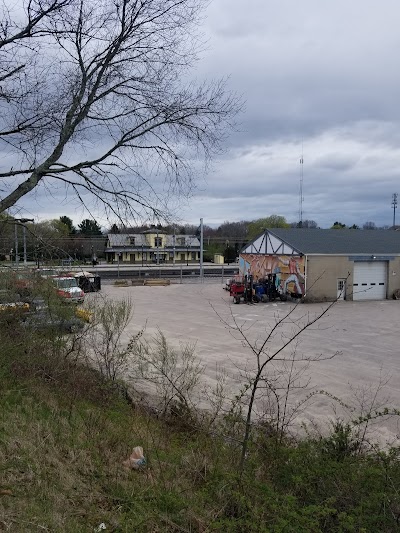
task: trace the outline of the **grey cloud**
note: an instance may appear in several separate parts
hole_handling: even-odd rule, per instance
[[[328,169],[338,171],[348,171],[354,167],[357,163],[359,161],[359,157],[356,157],[339,153],[332,153],[316,159],[314,163],[315,167],[323,169]]]
[[[398,184],[395,170],[400,167],[400,148],[383,142],[374,143],[374,132],[378,130],[380,139],[385,139],[384,124],[355,124],[353,135],[348,135],[348,125],[341,129],[336,128],[306,139],[304,143],[304,217],[315,219],[322,227],[328,227],[337,219],[344,219],[344,223],[360,225],[367,220],[373,220],[379,225],[391,224],[390,199]],[[207,185],[207,194],[201,198],[212,199],[214,204],[219,206],[220,222],[226,220],[253,219],[273,213],[282,214],[293,222],[298,216],[301,143],[288,142],[278,139],[273,143],[252,145],[245,148],[231,149],[224,160],[219,162]],[[241,197],[243,206],[237,212],[233,207],[239,205]],[[389,123],[387,136],[393,127]],[[198,202],[198,198],[194,198],[193,207]],[[191,211],[195,217],[196,208]]]
[[[209,31],[212,49],[202,69],[203,74],[221,72],[221,64],[231,75],[231,81],[235,88],[244,93],[247,99],[247,112],[243,127],[245,132],[241,138],[263,138],[264,132],[267,137],[275,131],[282,135],[304,135],[311,131],[321,131],[330,126],[367,119],[392,120],[399,117],[397,100],[400,72],[394,66],[390,51],[396,51],[399,46],[397,23],[399,7],[396,2],[385,2],[385,8],[373,1],[348,3],[341,1],[330,4],[318,1],[269,3],[249,0],[245,12],[237,1],[220,1],[212,2],[210,9]],[[227,36],[226,27],[233,28]]]
[[[397,63],[400,40],[398,25],[400,6],[398,0],[386,0],[382,4],[372,0],[338,0],[334,2],[286,0],[280,2],[260,0],[213,0],[208,8],[204,31],[209,44],[195,72],[197,79],[229,76],[228,84],[233,90],[243,94],[246,104],[239,130],[227,140],[225,153],[216,162],[205,180],[199,179],[195,194],[176,211],[181,219],[195,224],[201,216],[208,224],[219,224],[225,220],[254,219],[274,213],[284,215],[290,221],[298,220],[300,157],[304,152],[304,217],[316,220],[322,227],[328,227],[337,219],[350,224],[373,220],[378,225],[391,224],[391,193],[400,191],[400,108],[398,101],[400,74]],[[56,202],[41,193],[29,199],[30,206],[43,214],[57,212],[74,217],[76,205],[65,202],[61,191]],[[197,161],[192,162],[197,174]]]

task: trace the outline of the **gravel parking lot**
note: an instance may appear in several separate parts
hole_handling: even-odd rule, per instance
[[[244,347],[239,335],[234,330],[235,323],[246,330],[246,335],[254,342],[265,337],[277,320],[289,311],[295,304],[288,302],[232,305],[231,299],[220,283],[215,283],[174,285],[162,287],[116,287],[110,284],[103,286],[101,293],[114,299],[131,298],[134,306],[134,314],[125,334],[125,340],[146,324],[146,335],[153,335],[159,328],[171,343],[196,342],[196,354],[206,364],[206,375],[211,384],[215,378],[217,366],[223,367],[231,378],[232,393],[240,386],[236,379],[240,369],[254,364],[254,356]],[[339,352],[336,356],[331,359],[312,363],[308,371],[310,379],[310,388],[324,389],[348,402],[353,396],[350,389],[371,386],[374,391],[381,377],[389,380],[380,393],[381,397],[391,398],[388,403],[400,408],[400,362],[398,325],[400,316],[400,302],[388,300],[369,302],[338,302],[315,324],[300,335],[297,354],[314,358],[319,356],[330,357]],[[321,313],[329,304],[299,304],[288,321],[267,345],[272,350],[281,345],[287,337],[297,330],[297,318],[303,323]],[[325,397],[317,396],[307,408],[306,418],[319,422],[326,415],[333,415],[332,401]],[[382,442],[399,434],[397,419],[386,421],[380,420],[377,435]]]

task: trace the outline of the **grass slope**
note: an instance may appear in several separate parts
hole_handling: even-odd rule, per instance
[[[239,452],[228,440],[183,427],[179,421],[159,420],[139,407],[133,408],[111,384],[105,383],[96,372],[64,359],[54,338],[16,332],[14,324],[0,329],[0,466],[0,531],[51,531],[76,532],[93,531],[104,523],[108,531],[145,532],[274,532],[278,533],[347,532],[398,532],[400,473],[397,450],[372,456],[354,453],[350,436],[342,426],[329,438],[279,444],[260,430],[251,446],[244,476],[240,481],[237,475]],[[138,444],[144,448],[148,466],[138,471],[126,471],[121,464]]]

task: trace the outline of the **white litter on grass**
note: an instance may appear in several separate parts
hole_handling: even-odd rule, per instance
[[[100,523],[98,527],[93,529],[95,532],[99,532],[103,530],[106,530],[107,529],[105,523]]]
[[[133,450],[131,454],[128,459],[123,462],[123,466],[128,469],[132,469],[137,470],[141,467],[146,465],[146,460],[143,455],[143,448],[139,446],[138,446],[133,449]]]

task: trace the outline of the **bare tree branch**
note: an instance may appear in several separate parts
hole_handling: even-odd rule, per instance
[[[0,80],[6,84],[1,88],[4,98],[0,102],[4,112],[0,127],[0,146],[4,151],[8,145],[17,162],[12,168],[0,167],[5,194],[0,200],[0,213],[11,207],[45,181],[50,185],[56,180],[94,193],[98,198],[106,193],[108,205],[121,203],[127,207],[138,198],[138,207],[151,212],[153,208],[153,196],[165,194],[165,187],[175,194],[188,194],[193,186],[191,169],[194,158],[206,165],[222,148],[222,143],[228,131],[234,127],[234,119],[241,106],[240,99],[228,92],[224,80],[197,86],[183,83],[199,49],[196,28],[204,0],[118,0],[100,0],[90,3],[86,0],[53,0],[48,3],[30,3],[26,11],[26,21],[18,27],[8,12],[9,24],[0,29]],[[104,178],[109,184],[104,188]]]

